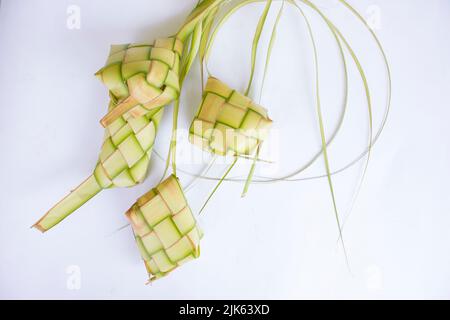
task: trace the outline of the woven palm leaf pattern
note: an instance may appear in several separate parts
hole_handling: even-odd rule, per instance
[[[254,103],[251,99],[228,87],[227,85],[215,78],[210,77],[207,82],[201,105],[191,125],[189,138],[192,143],[210,152],[220,155],[248,155],[254,152],[259,144],[265,139],[272,124],[272,120],[269,119],[266,109]]]
[[[108,126],[105,131],[105,136],[97,165],[94,171],[94,175],[98,183],[102,189],[114,187],[130,187],[140,183],[146,178],[152,151],[159,123],[163,114],[163,108],[154,109],[143,116],[136,118],[127,118],[121,117]],[[114,109],[114,102],[110,102],[110,109]]]
[[[135,44],[115,45],[111,46],[110,54],[105,66],[95,74],[105,84],[113,96],[118,99],[118,105],[102,119],[101,123],[106,127],[121,116],[125,118],[142,116],[151,110],[167,105],[178,97],[180,92],[179,76],[180,68],[180,61],[183,48],[183,43],[177,38],[156,39],[153,45],[147,44]]]
[[[171,176],[146,194],[139,198],[135,204],[127,211],[126,215],[131,224],[139,250],[143,259],[151,281],[163,277],[181,265],[200,256],[200,249],[199,245],[202,234],[188,205],[185,197],[178,180],[173,174]]]

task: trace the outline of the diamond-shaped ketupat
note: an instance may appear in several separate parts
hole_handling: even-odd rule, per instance
[[[184,263],[188,261],[199,257],[200,251],[199,245],[202,234],[188,205],[185,197],[177,178],[173,175],[143,196],[127,211],[126,215],[130,222],[134,232],[137,244],[149,275],[151,281],[163,277]]]
[[[150,110],[167,105],[178,97],[180,92],[179,76],[180,68],[180,63],[183,47],[182,41],[175,37],[156,40],[153,45],[141,44],[113,45],[111,49],[110,55],[105,67],[96,73],[97,77],[107,86],[110,91],[119,101],[118,105],[105,116],[100,123],[107,127],[122,115],[127,120],[130,116],[135,118],[144,115]]]
[[[202,103],[192,123],[189,136],[192,143],[210,152],[220,155],[249,155],[253,153],[261,142],[266,139],[267,135],[272,123],[267,114],[267,110],[256,104],[249,98],[230,88],[222,82],[215,78],[210,77],[207,82]]]

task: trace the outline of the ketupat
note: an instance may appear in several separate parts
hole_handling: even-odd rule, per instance
[[[139,105],[108,124],[98,162],[91,176],[44,215],[33,227],[45,232],[57,224],[97,194],[104,189],[115,187],[130,187],[141,183],[146,177],[148,170],[152,150],[158,126],[163,113],[163,106],[171,102],[179,93],[178,77],[180,56],[182,51],[182,44],[178,39],[169,38],[156,40],[154,46],[146,45],[115,45],[111,47],[110,54],[105,67],[96,74],[108,88],[111,96],[111,100],[109,108],[110,113],[120,106],[122,101],[131,96],[129,92],[143,92],[138,79],[145,77],[144,81],[153,84],[160,82],[171,82],[164,85],[166,90],[153,91],[159,93],[154,102],[148,103],[146,107]],[[155,61],[155,55],[161,60],[172,59],[171,65],[167,67],[167,75],[161,75],[161,61]],[[140,116],[130,115],[134,111],[141,114]]]
[[[136,242],[144,262],[151,281],[163,277],[185,262],[199,257],[200,253],[200,249],[199,244],[202,234],[190,209],[178,180],[173,174],[170,177],[143,196],[127,211],[126,215],[129,220],[136,238]]]
[[[115,187],[131,187],[143,181],[147,174],[149,161],[158,125],[163,113],[162,107],[178,98],[181,85],[179,80],[181,55],[183,54],[183,45],[198,24],[213,9],[224,2],[224,0],[204,0],[197,5],[175,37],[155,40],[154,45],[145,44],[112,45],[106,66],[95,74],[106,85],[109,90],[111,98],[107,115],[100,121],[106,129],[105,139],[98,162],[93,174],[45,214],[33,227],[43,232],[47,231],[56,225],[104,189]],[[187,55],[197,54],[188,50]]]
[[[257,148],[266,138],[272,123],[265,109],[251,101],[251,99],[228,87],[227,85],[215,78],[210,77],[206,83],[203,99],[198,111],[190,127],[190,141],[194,144],[212,153],[220,155],[232,155],[239,156],[252,154]]]
[[[175,37],[157,40],[154,45],[138,44],[113,46],[106,66],[96,74],[110,90],[111,100],[109,112],[101,122],[108,130],[97,167],[90,177],[34,226],[45,232],[104,188],[133,186],[145,178],[152,147],[164,106],[175,100],[174,121],[174,132],[176,127],[180,88],[198,52],[202,64],[209,48],[208,38],[219,6],[226,0],[200,0],[185,24]],[[219,182],[213,193],[225,179],[239,157],[247,157],[256,152],[243,194],[245,194],[252,179],[255,164],[262,144],[272,123],[265,109],[253,103],[247,96],[251,87],[259,38],[272,1],[268,0],[256,32],[253,44],[251,78],[245,95],[239,94],[215,78],[208,79],[202,103],[190,129],[190,141],[204,149],[217,155],[233,155],[236,159]],[[136,240],[151,280],[162,277],[187,261],[198,257],[201,234],[175,175],[173,175],[137,201],[127,213],[136,236]],[[327,156],[327,140],[321,127],[322,143],[328,178],[337,217],[337,213]],[[337,29],[324,17],[339,43],[339,35],[352,54],[351,49]],[[256,2],[256,0],[247,0],[235,5],[236,9],[246,3]],[[273,37],[273,32],[266,62],[265,78]],[[308,0],[303,2],[321,14]],[[176,138],[170,149],[175,155]],[[340,223],[337,219],[342,245],[343,241]],[[278,22],[284,5],[283,1],[275,26]],[[274,178],[266,181],[282,181],[286,178]],[[173,171],[176,175],[175,156],[173,158]],[[321,111],[318,103],[320,123],[322,128]],[[372,143],[372,134],[368,149],[369,156]],[[364,72],[359,68],[366,87]],[[294,1],[286,0],[300,9]],[[352,55],[356,65],[360,66],[356,58]],[[371,114],[370,98],[368,97],[369,109]],[[183,43],[187,50],[183,52]]]
[[[254,172],[261,145],[266,138],[272,125],[272,120],[268,117],[267,110],[256,104],[248,97],[232,89],[219,80],[213,77],[209,77],[205,87],[202,102],[192,123],[190,128],[189,139],[191,143],[198,146],[204,150],[220,156],[233,155],[235,159],[214,188],[201,208],[198,214],[202,213],[209,201],[236,164],[239,157],[254,155],[253,163],[243,190],[242,197],[246,194]]]

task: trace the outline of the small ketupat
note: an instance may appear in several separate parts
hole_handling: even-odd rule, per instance
[[[272,120],[269,119],[266,109],[256,104],[249,98],[230,88],[222,82],[215,78],[210,77],[207,82],[202,102],[198,111],[190,127],[190,141],[194,144],[210,152],[220,155],[251,155],[261,143],[265,140],[272,125]]]
[[[163,277],[178,267],[186,262],[199,257],[200,253],[200,249],[199,245],[202,234],[188,205],[185,197],[177,178],[173,174],[171,176],[146,194],[139,198],[135,204],[127,211],[126,215],[130,222],[135,236],[138,247],[145,264],[149,277],[149,281]]]

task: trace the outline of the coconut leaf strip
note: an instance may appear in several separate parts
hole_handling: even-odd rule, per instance
[[[255,171],[257,160],[259,156],[261,148],[261,144],[259,144],[256,153],[256,155],[253,161],[245,184],[244,187],[241,197],[245,197],[248,191],[250,185],[252,181],[253,176]]]
[[[184,64],[183,70],[180,76],[180,80],[182,83],[189,72],[196,57],[199,51],[201,40],[202,38],[203,22],[199,22],[197,26],[195,28],[193,33],[189,51],[187,55],[186,56],[186,60]]]
[[[188,38],[195,28],[197,26],[198,22],[203,20],[205,16],[209,14],[212,10],[227,0],[206,0],[199,3],[199,4],[188,17],[185,24],[181,28],[179,32],[177,33],[177,37],[183,41]]]
[[[206,207],[209,202],[222,183],[226,178],[233,168],[237,162],[238,158],[236,156],[234,160],[232,163],[228,168],[215,187],[209,195],[205,202],[199,211],[198,215],[200,215]]]
[[[355,191],[352,202],[354,203],[359,194],[367,172],[372,148],[373,132],[373,118],[371,96],[367,78],[363,68],[357,56],[352,48],[345,38],[341,33],[327,17],[313,4],[310,1],[306,0],[304,2],[314,9],[317,13],[318,12],[325,21],[333,30],[339,37],[344,44],[346,48],[350,54],[357,68],[363,83],[367,102],[369,118],[369,136],[367,150],[368,150],[366,159],[362,174],[357,185],[356,191]],[[352,210],[353,204],[352,204],[346,216],[347,220],[350,215]]]
[[[301,14],[304,18],[306,23],[313,47],[314,59],[314,64],[316,84],[315,90],[316,92],[316,105],[317,113],[319,124],[323,154],[324,162],[326,170],[328,183],[332,200],[334,212],[339,234],[345,257],[348,268],[349,266],[349,262],[345,244],[342,232],[341,224],[338,209],[336,197],[334,189],[334,185],[331,176],[330,164],[329,160],[324,123],[320,95],[319,66],[317,48],[316,43],[310,22],[301,8],[295,3],[293,4],[299,9]]]
[[[212,28],[213,24],[217,16],[220,7],[216,7],[205,19],[203,26],[202,36],[201,38],[198,56],[199,56],[200,67],[201,83],[201,88],[203,94],[204,86],[204,71],[206,48],[208,43]]]
[[[251,63],[251,69],[250,78],[244,95],[248,96],[252,85],[254,76],[257,56],[257,53],[262,32],[264,28],[268,13],[269,13],[272,4],[272,0],[268,0],[261,16],[258,23],[254,36],[252,44]]]
[[[273,27],[268,48],[266,55],[265,65],[259,98],[259,102],[261,102],[262,95],[268,71],[268,68],[270,64],[271,56],[274,44],[276,39],[277,29],[284,9],[285,1],[283,0],[282,4],[277,15],[276,20]],[[252,163],[241,197],[245,197],[248,191],[250,185],[253,179],[254,174],[257,162],[260,152],[262,146],[259,144],[257,150],[256,155]]]
[[[261,85],[259,97],[259,100],[261,103],[263,91],[265,86],[265,83],[267,76],[269,66],[272,55],[273,48],[276,40],[278,27],[280,21],[282,16],[285,3],[285,0],[283,0],[280,8],[277,15],[276,20],[273,27],[269,43],[268,48],[266,55],[265,67],[264,68],[262,83]]]
[[[246,0],[236,4],[229,9],[218,21],[212,32],[212,33],[205,50],[205,64],[208,71],[208,62],[211,52],[211,50],[216,39],[217,35],[219,31],[232,15],[236,12],[241,8],[251,3],[257,2],[262,0]]]

